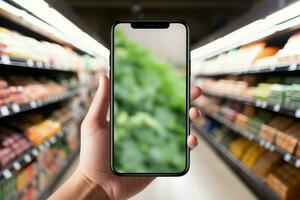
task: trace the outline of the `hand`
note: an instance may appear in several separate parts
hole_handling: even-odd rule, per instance
[[[137,193],[147,186],[154,178],[152,177],[122,177],[114,175],[111,171],[110,166],[110,148],[109,123],[106,118],[109,105],[109,79],[105,76],[100,77],[100,78],[98,91],[96,93],[87,115],[83,121],[81,128],[81,147],[79,168],[83,175],[92,182],[99,184],[111,199],[125,199]],[[192,149],[197,146],[197,138],[193,135],[189,135],[187,142],[189,147]],[[191,100],[194,100],[201,95],[201,90],[197,87],[192,87],[191,94]],[[195,121],[199,116],[199,111],[195,108],[191,108],[189,113],[191,121]]]
[[[109,81],[107,77],[101,76],[99,83],[99,87],[95,95],[92,103],[86,116],[81,125],[81,138],[80,161],[78,167],[72,175],[49,199],[90,199],[100,199],[104,200],[109,199],[113,200],[118,199],[127,199],[143,189],[155,179],[152,177],[123,177],[114,175],[111,171],[110,166],[110,147],[109,124],[106,118],[108,112],[109,102]],[[188,146],[192,149],[197,146],[197,138],[193,135],[189,135],[187,140]],[[201,95],[201,89],[197,87],[192,87],[191,94],[191,100],[194,100]],[[199,111],[195,108],[191,108],[189,112],[190,120],[195,121],[199,116]]]

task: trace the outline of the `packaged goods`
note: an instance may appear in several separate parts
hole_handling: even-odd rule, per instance
[[[284,164],[272,172],[267,176],[267,183],[271,189],[277,193],[281,199],[286,200],[293,199],[299,199],[300,197],[300,189],[299,191],[300,183],[300,170],[294,167],[289,164]]]
[[[261,100],[267,100],[268,97],[270,93],[272,86],[272,84],[262,83],[260,83],[256,88],[253,94],[253,98]]]
[[[265,152],[257,161],[253,166],[252,170],[256,175],[264,180],[266,179],[267,175],[273,171],[275,169],[283,162],[279,156],[279,155],[276,154],[272,152]]]
[[[29,60],[33,61],[46,63],[50,66],[54,66],[57,68],[67,70],[82,70],[82,68],[91,69],[99,69],[103,65],[102,61],[96,58],[86,55],[82,56],[74,52],[71,48],[62,46],[57,44],[44,41],[39,41],[33,38],[25,36],[19,33],[0,27],[0,55],[10,56],[13,59],[19,59]]]
[[[299,122],[295,122],[295,124],[290,127],[283,132],[278,132],[277,135],[275,142],[276,146],[277,146],[281,149],[293,154],[296,148],[300,138],[300,124]]]
[[[300,108],[300,85],[296,84],[293,84],[293,85],[286,87],[285,91],[284,106],[289,108],[294,109]]]
[[[286,85],[274,84],[271,87],[270,92],[267,98],[267,100],[269,103],[282,105],[284,102],[285,95]]]
[[[6,128],[1,127],[0,130],[0,162],[1,166],[0,167],[3,168],[6,166],[20,155],[30,148],[30,145],[28,141],[20,134],[10,130]]]
[[[231,153],[237,158],[240,159],[252,143],[248,140],[244,138],[239,138],[228,145],[230,146],[228,148]]]
[[[270,142],[270,143],[274,143],[275,141],[276,136],[278,132],[283,131],[292,124],[295,120],[289,117],[281,116],[283,115],[279,115],[275,117],[268,123],[262,125],[260,130],[259,132],[259,136],[264,139]]]
[[[246,128],[248,120],[249,119],[246,115],[242,114],[238,114],[236,118],[235,123],[238,127],[242,129]]]
[[[272,117],[272,113],[268,112],[264,110],[259,110],[257,114],[253,117],[249,118],[247,125],[247,130],[252,133],[256,135],[258,134],[259,129],[260,129],[262,124],[269,121]]]
[[[266,150],[257,145],[258,144],[252,143],[251,145],[244,154],[241,158],[241,162],[247,167],[251,169],[255,163],[259,158],[260,156],[264,154]]]
[[[278,58],[278,63],[281,64],[287,64],[300,62],[300,56],[298,51],[295,51],[295,49],[299,48],[300,44],[300,33],[296,33],[289,38],[287,42],[284,46],[283,49],[279,50],[277,54]]]

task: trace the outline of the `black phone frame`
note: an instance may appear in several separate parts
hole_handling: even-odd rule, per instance
[[[115,175],[122,176],[145,177],[145,176],[150,177],[168,177],[181,176],[185,175],[188,171],[190,167],[190,150],[187,144],[187,139],[190,133],[190,121],[189,117],[190,101],[190,78],[191,74],[190,65],[191,61],[190,60],[190,33],[188,25],[184,21],[180,20],[120,20],[116,21],[112,24],[111,33],[111,48],[109,60],[110,70],[109,69],[110,83],[110,116],[109,114],[110,122],[110,167],[112,171]],[[114,167],[114,103],[113,105],[114,99],[114,32],[116,25],[121,23],[129,23],[133,26],[137,25],[140,28],[165,28],[166,24],[175,23],[179,23],[185,26],[186,30],[186,140],[185,144],[186,152],[186,164],[184,170],[180,172],[162,173],[156,172],[158,173],[152,173],[127,172],[129,173],[118,172]]]

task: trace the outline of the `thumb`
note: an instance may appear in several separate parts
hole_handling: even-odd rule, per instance
[[[99,78],[99,85],[96,93],[91,104],[88,112],[85,118],[86,121],[93,124],[96,123],[101,126],[106,126],[108,122],[107,121],[106,117],[108,112],[109,104],[109,81],[107,76],[101,75]]]

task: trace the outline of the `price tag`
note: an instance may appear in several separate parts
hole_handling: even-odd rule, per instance
[[[8,179],[12,176],[12,174],[10,170],[9,169],[5,169],[2,173],[5,178]]]
[[[13,105],[12,103],[12,108],[15,113],[16,113],[20,112],[20,108],[19,104],[14,103]]]
[[[43,66],[42,62],[39,61],[36,63],[38,68],[41,68]]]
[[[270,149],[271,145],[269,142],[266,142],[265,144],[265,148],[268,149]]]
[[[300,109],[297,109],[295,113],[295,117],[300,118]]]
[[[287,153],[284,155],[284,160],[288,162],[289,162],[291,158],[291,154]]]
[[[11,63],[10,58],[7,56],[3,55],[2,57],[1,55],[1,60],[3,64],[10,65]]]
[[[37,105],[42,106],[43,105],[43,101],[41,100],[37,100]]]
[[[35,147],[32,151],[32,153],[34,156],[38,156],[39,153],[37,149]]]
[[[16,160],[13,164],[14,169],[17,171],[21,169],[21,166],[19,162],[17,161]]]
[[[59,131],[57,135],[60,137],[63,137],[63,132],[61,131]]]
[[[45,143],[46,148],[49,148],[50,146],[50,144],[47,140]]]
[[[24,160],[28,163],[32,160],[31,156],[29,154],[25,154],[24,156]]]
[[[261,105],[261,101],[259,100],[258,99],[255,103],[256,107],[260,107]]]
[[[295,165],[298,169],[300,166],[300,159],[297,159],[295,163]]]
[[[281,107],[280,104],[275,104],[273,108],[274,111],[277,112],[279,111]]]
[[[54,137],[50,138],[50,143],[55,144],[57,140],[56,137],[57,136],[52,136]]]
[[[253,140],[254,139],[254,135],[253,134],[249,134],[249,136],[248,134],[249,140]]]
[[[273,145],[270,146],[270,151],[273,152],[275,151],[275,146]]]
[[[29,67],[33,67],[34,64],[32,60],[27,60],[27,64]]]
[[[45,63],[45,67],[48,68],[50,68],[50,64],[49,63]]]
[[[271,65],[270,71],[274,71],[276,68],[276,66],[274,64],[272,67]]]
[[[30,105],[32,108],[36,108],[37,106],[37,105],[35,101],[31,101],[30,104]]]
[[[261,104],[262,109],[263,108],[266,108],[268,104],[267,101],[263,101]]]
[[[10,114],[8,109],[7,106],[2,106],[0,109],[2,116],[6,116]]]
[[[260,140],[259,142],[260,146],[264,146],[265,142],[264,140]]]
[[[292,65],[291,63],[288,69],[288,71],[295,71],[297,68],[297,64],[296,63],[292,63]]]

